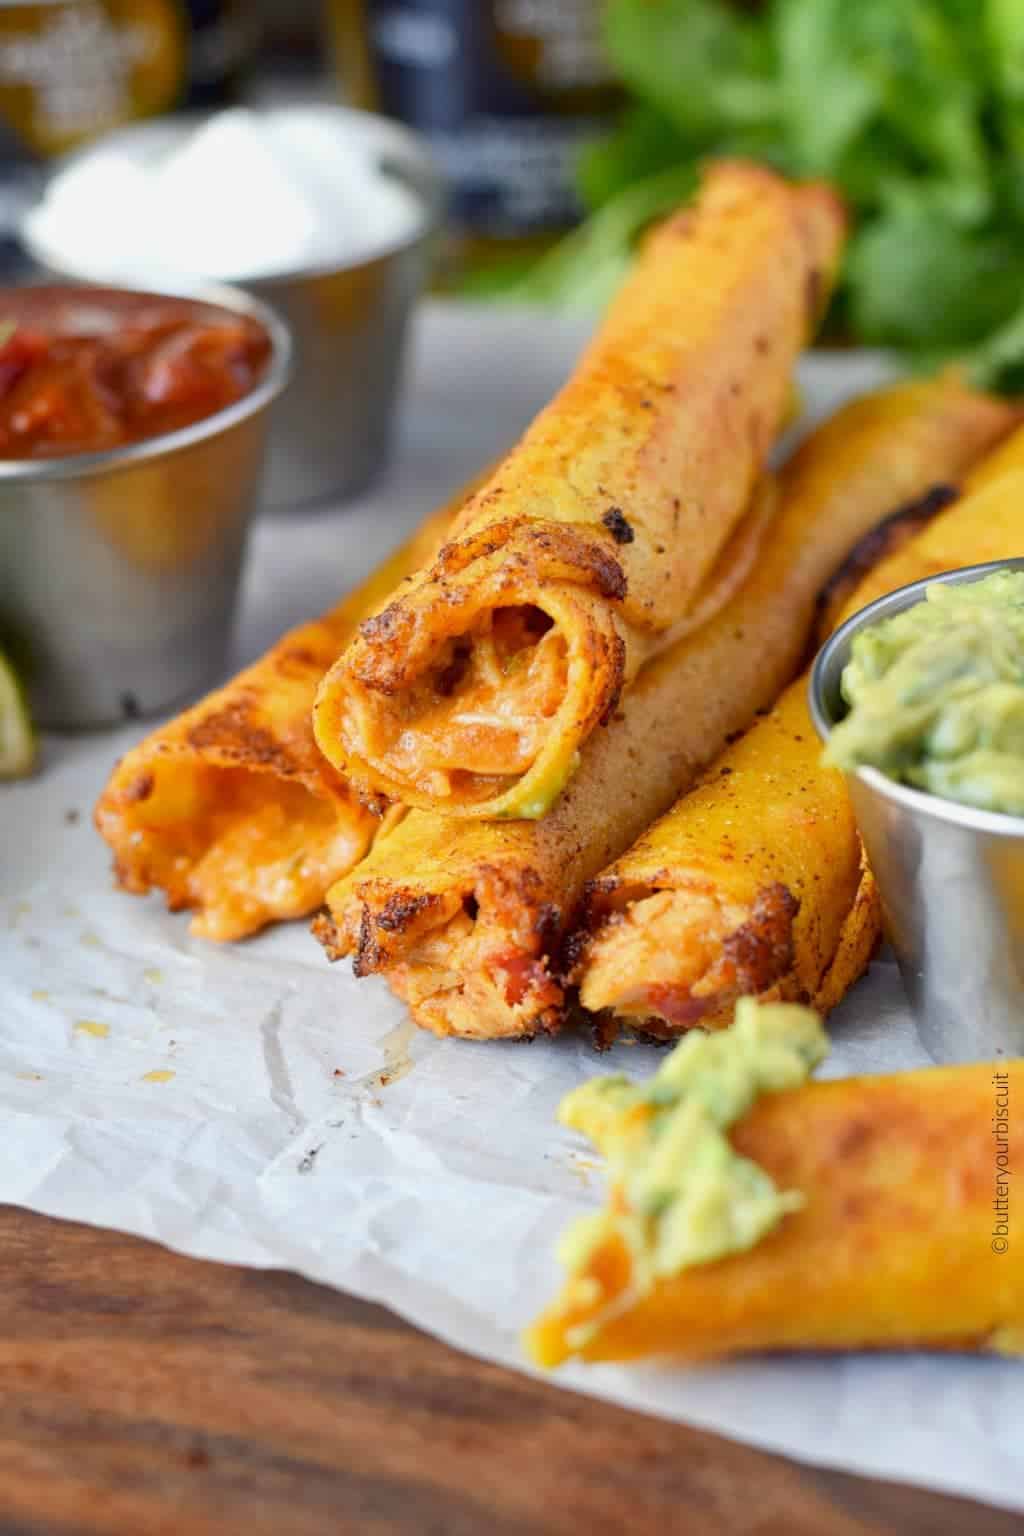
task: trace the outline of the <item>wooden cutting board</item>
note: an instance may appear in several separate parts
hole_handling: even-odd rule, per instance
[[[791,1536],[1021,1536],[1020,1517],[902,1487],[813,1470],[669,1423],[617,1409],[469,1358],[421,1334],[386,1311],[288,1275],[200,1263],[133,1239],[0,1207],[0,1536],[346,1536]]]

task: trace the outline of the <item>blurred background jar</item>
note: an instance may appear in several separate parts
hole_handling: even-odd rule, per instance
[[[135,120],[184,107],[215,107],[238,99],[258,45],[260,8],[249,0],[0,0],[0,265],[16,266],[19,258],[11,233],[35,186],[35,173],[42,162]]]
[[[580,150],[608,133],[621,97],[600,40],[603,0],[328,0],[333,56],[343,92],[351,102],[400,118],[425,137],[449,185],[450,232],[442,275],[452,280],[530,259],[577,222],[581,213],[574,172]]]
[[[0,117],[25,152],[43,157],[63,152],[130,121],[183,106],[213,106],[236,98],[256,45],[255,8],[241,0],[51,0],[5,0],[0,5]]]

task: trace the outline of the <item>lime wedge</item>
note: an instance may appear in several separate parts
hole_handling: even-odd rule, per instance
[[[0,651],[0,780],[17,778],[29,774],[34,767],[36,752],[36,741],[23,690],[17,676],[6,657]]]

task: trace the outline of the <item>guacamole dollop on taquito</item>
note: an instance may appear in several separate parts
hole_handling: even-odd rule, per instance
[[[707,1263],[750,1248],[804,1201],[799,1191],[780,1191],[766,1171],[734,1150],[727,1134],[761,1094],[799,1087],[828,1052],[827,1040],[818,1016],[807,1008],[784,1004],[762,1005],[747,997],[738,1002],[732,1027],[715,1035],[692,1033],[678,1045],[653,1078],[638,1084],[621,1075],[595,1079],[572,1092],[559,1108],[561,1122],[586,1135],[607,1158],[613,1196],[608,1209],[580,1219],[564,1236],[558,1255],[571,1276],[585,1270],[595,1249],[617,1236],[632,1256],[633,1294],[691,1265]]]
[[[929,586],[924,601],[857,634],[840,685],[851,712],[831,732],[826,759],[847,771],[867,765],[898,781],[979,809],[1024,815],[1024,572],[1000,571],[974,583]]]

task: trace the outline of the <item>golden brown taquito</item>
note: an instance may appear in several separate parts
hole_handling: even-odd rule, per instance
[[[711,766],[705,778],[588,888],[575,953],[575,976],[584,1008],[602,1016],[606,1035],[620,1022],[665,1038],[695,1024],[712,1029],[728,1024],[737,997],[810,1001],[825,1014],[864,972],[881,932],[881,913],[873,879],[865,863],[842,774],[821,762],[821,745],[809,715],[806,674],[792,684],[769,715],[757,722]],[[967,564],[1010,556],[1024,548],[1024,469],[1010,470],[1012,446],[1024,460],[1024,434],[1019,433],[991,457],[1002,465],[1001,478],[985,473],[986,459],[964,482],[983,487],[950,506],[870,572],[834,618],[837,623],[874,599],[913,580]]]
[[[897,387],[848,407],[812,435],[781,476],[779,512],[758,565],[735,598],[709,622],[645,667],[611,723],[587,742],[578,774],[540,822],[470,823],[416,810],[378,842],[362,866],[328,892],[328,910],[315,929],[333,957],[353,954],[357,974],[381,973],[407,1002],[419,1024],[440,1034],[488,1037],[529,1035],[560,1026],[564,1001],[558,962],[560,943],[587,881],[621,851],[690,784],[731,735],[746,728],[758,710],[770,706],[801,660],[819,588],[853,541],[894,505],[921,494],[933,478],[957,472],[1008,424],[1006,408],[952,382]]]
[[[613,1184],[607,1228],[579,1257],[562,1294],[526,1334],[527,1349],[537,1363],[551,1368],[574,1356],[590,1362],[660,1356],[693,1360],[775,1350],[923,1349],[1024,1354],[1024,1262],[995,1203],[1001,1190],[1007,1197],[1011,1179],[995,1176],[1024,1162],[1024,1120],[995,1118],[1024,1088],[1024,1060],[1004,1061],[805,1084],[759,1097],[727,1135],[734,1152],[749,1161],[797,1206],[746,1250],[646,1278],[616,1228],[629,1196]],[[598,1131],[603,1146],[629,1131],[612,1107]]]
[[[790,406],[793,364],[816,324],[840,251],[845,219],[833,193],[821,185],[794,186],[763,167],[725,161],[709,167],[695,203],[654,232],[572,377],[476,497],[463,534],[361,629],[319,690],[314,729],[326,757],[356,783],[419,807],[475,818],[540,817],[575,771],[583,743],[613,712],[621,692],[643,662],[728,602],[755,561],[766,527],[752,492]]]
[[[95,808],[96,826],[113,851],[115,875],[121,888],[136,895],[160,888],[171,909],[192,908],[192,932],[215,941],[240,940],[274,921],[305,916],[319,907],[329,886],[363,856],[380,825],[382,807],[369,808],[315,747],[310,718],[316,687],[359,623],[406,574],[437,550],[471,491],[471,485],[434,515],[360,587],[327,614],[286,634],[266,655],[222,687],[147,737],[118,763]]]

